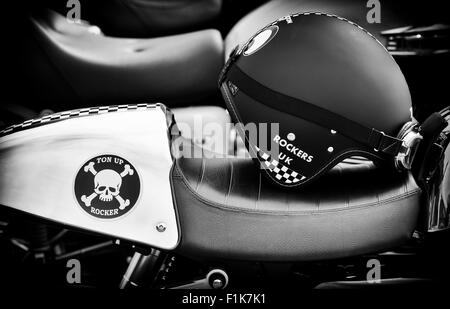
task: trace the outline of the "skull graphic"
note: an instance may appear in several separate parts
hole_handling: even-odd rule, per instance
[[[118,196],[120,192],[120,188],[122,184],[122,178],[120,174],[113,170],[109,169],[106,169],[99,172],[95,175],[94,180],[95,187],[94,189],[95,193],[99,195],[99,199],[106,202],[110,202],[114,197]]]
[[[120,196],[120,191],[122,184],[122,178],[135,173],[133,168],[128,164],[124,164],[123,170],[120,174],[112,169],[105,169],[98,172],[95,168],[95,163],[91,161],[86,165],[85,165],[83,169],[86,173],[90,172],[94,177],[94,192],[89,195],[82,195],[81,200],[85,205],[86,207],[90,207],[92,202],[97,196],[101,201],[108,202],[112,201],[114,197],[118,201],[120,210],[123,210],[130,205],[130,199],[125,199]]]

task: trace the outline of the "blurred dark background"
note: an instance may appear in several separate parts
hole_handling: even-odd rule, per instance
[[[421,121],[431,112],[448,105],[446,86],[449,66],[449,44],[448,27],[437,31],[427,29],[421,34],[439,42],[437,46],[417,40],[408,46],[410,33],[402,33],[395,36],[381,35],[381,31],[408,26],[415,28],[447,23],[445,1],[434,0],[423,2],[381,0],[381,24],[368,24],[365,18],[369,9],[365,0],[324,1],[292,0],[248,0],[244,1],[230,0],[81,0],[81,17],[84,26],[96,25],[112,45],[108,48],[101,41],[90,43],[83,36],[78,34],[75,25],[61,27],[47,16],[45,9],[50,9],[65,17],[69,9],[66,0],[27,1],[9,1],[3,4],[3,73],[0,126],[3,126],[37,116],[44,110],[58,111],[90,106],[139,102],[162,102],[171,107],[197,105],[224,105],[215,84],[217,76],[230,50],[268,22],[283,15],[297,11],[317,10],[338,14],[355,21],[364,26],[387,45],[389,40],[402,40],[406,42],[394,55],[405,75],[411,90],[416,117]],[[127,43],[131,46],[147,45],[148,59],[143,53],[137,61],[125,59],[122,54],[113,60],[114,49],[126,49]],[[43,30],[51,29],[50,39],[44,38],[30,19],[31,15],[43,25]],[[85,44],[74,57],[73,50],[79,39]],[[57,56],[48,52],[46,44],[59,53],[69,55]],[[103,59],[108,59],[111,70],[104,71]],[[175,49],[178,53],[172,57],[169,51]],[[194,38],[185,35],[189,33],[195,33]],[[206,33],[207,28],[216,31]],[[184,43],[174,44],[177,40]]]

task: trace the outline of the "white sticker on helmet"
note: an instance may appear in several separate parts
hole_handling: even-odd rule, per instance
[[[243,53],[244,56],[248,56],[255,53],[263,47],[274,38],[278,31],[279,27],[275,25],[273,25],[258,34],[250,41],[245,50]]]

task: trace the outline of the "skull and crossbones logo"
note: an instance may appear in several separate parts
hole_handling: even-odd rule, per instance
[[[83,171],[92,173],[94,176],[94,192],[88,196],[84,195],[80,198],[87,207],[91,206],[92,200],[98,196],[101,201],[108,202],[112,201],[114,197],[119,203],[119,209],[124,210],[130,203],[129,199],[123,199],[120,195],[120,190],[122,183],[122,178],[128,175],[134,175],[134,170],[127,164],[125,165],[123,172],[119,174],[119,173],[111,169],[105,169],[98,172],[94,168],[95,162],[89,162],[88,165],[84,166]]]
[[[131,163],[125,159],[115,155],[102,155],[93,158],[85,162],[80,168],[75,179],[74,189],[77,200],[82,209],[95,217],[106,218],[113,218],[121,216],[134,206],[138,199],[140,194],[140,181],[138,173]]]

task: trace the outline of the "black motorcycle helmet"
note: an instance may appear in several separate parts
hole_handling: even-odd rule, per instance
[[[269,177],[278,184],[285,186],[298,186],[311,181],[344,159],[357,154],[375,160],[398,159],[405,155],[408,147],[399,135],[409,131],[414,125],[411,113],[411,97],[406,81],[398,65],[380,42],[372,35],[356,24],[338,16],[321,13],[302,13],[284,17],[268,25],[253,36],[242,48],[235,47],[219,78],[219,85],[233,120],[239,124],[237,128],[249,152],[264,169]],[[257,138],[249,136],[249,124],[255,124]],[[271,124],[277,124],[279,129],[274,128]]]

